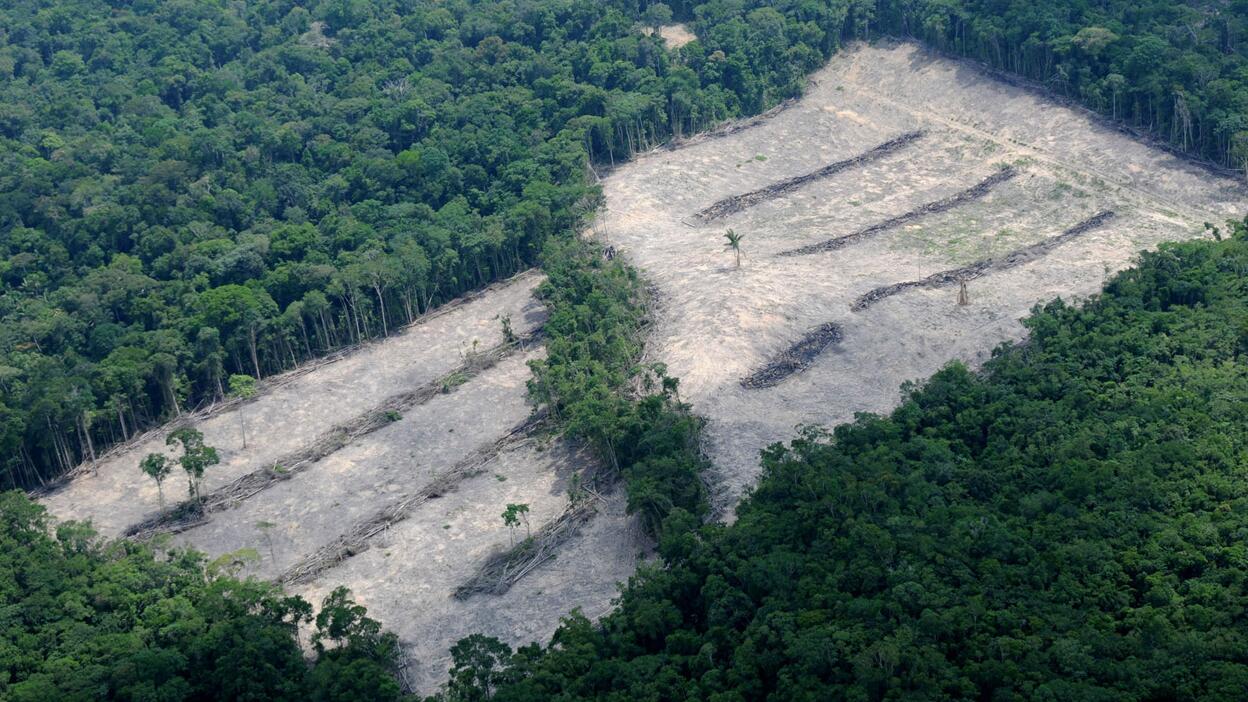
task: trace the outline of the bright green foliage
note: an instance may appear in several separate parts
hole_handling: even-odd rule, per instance
[[[612,165],[675,135],[686,135],[799,94],[805,75],[831,53],[842,30],[847,2],[763,1],[658,4],[628,0],[330,1],[301,5],[277,0],[234,2],[5,2],[0,14],[0,485],[31,486],[61,474],[87,454],[82,427],[104,448],[188,408],[221,399],[230,373],[265,377],[305,360],[388,332],[452,297],[534,264],[548,236],[570,238],[592,195],[589,164]],[[673,52],[640,32],[643,14],[652,25],[675,15],[691,22],[700,39]]]
[[[643,287],[632,271],[617,260],[607,262],[595,247],[575,241],[550,243],[542,261],[548,278],[539,291],[551,313],[546,326],[547,357],[531,363],[534,373],[529,389],[573,435],[586,439],[623,478],[629,495],[628,512],[639,514],[648,531],[657,535],[670,514],[705,516],[708,507],[699,474],[705,465],[697,446],[700,420],[675,398],[677,382],[664,374],[662,368],[639,367],[644,313]],[[656,374],[659,390],[633,400],[630,381],[637,378],[653,389]]]
[[[168,476],[172,470],[172,465],[167,456],[160,454],[152,453],[144,457],[140,464],[140,469],[155,481],[157,485],[159,493],[159,498],[162,508],[164,503],[163,490],[163,482]]]
[[[298,646],[297,627],[311,619],[311,607],[300,598],[285,597],[272,584],[206,575],[200,555],[178,551],[158,557],[147,546],[128,542],[102,543],[87,526],[71,523],[59,525],[51,536],[45,511],[17,492],[0,493],[0,637],[0,698],[17,702],[85,702],[99,699],[180,701],[185,700],[397,700],[401,697],[391,671],[397,660],[397,645],[338,590],[328,599],[316,623],[317,658],[311,666]]]
[[[178,458],[178,462],[188,476],[190,497],[196,501],[202,501],[201,487],[204,471],[209,467],[219,463],[219,457],[215,448],[204,444],[202,432],[189,427],[182,427],[171,432],[166,438],[166,444],[170,446],[181,445],[182,455]]]
[[[737,234],[734,230],[730,229],[723,235],[726,240],[725,249],[734,253],[735,257],[735,267],[740,269],[741,247],[741,243],[745,234]]]
[[[505,511],[501,514],[504,525],[508,527],[514,535],[514,530],[523,523],[526,529],[526,535],[531,537],[531,533],[527,516],[530,510],[529,504],[521,504],[507,504]]]
[[[568,620],[545,652],[468,640],[457,649],[449,699],[473,699],[488,682],[496,702],[593,699],[802,700],[1242,700],[1248,685],[1248,479],[1248,334],[1248,231],[1237,225],[1234,240],[1166,245],[1109,283],[1103,295],[1080,308],[1053,301],[1025,321],[1032,337],[1025,345],[1001,347],[981,374],[951,364],[920,387],[908,387],[903,404],[889,417],[865,416],[828,432],[810,428],[788,446],[775,445],[763,453],[764,476],[731,525],[666,531],[661,547],[668,566],[641,570],[624,593],[621,608],[596,627],[580,616]]]

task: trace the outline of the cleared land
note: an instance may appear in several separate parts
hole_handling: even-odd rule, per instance
[[[1202,224],[1237,214],[1246,202],[1242,188],[1121,136],[1084,116],[907,45],[848,50],[817,75],[808,97],[788,108],[699,137],[617,169],[604,183],[609,208],[602,227],[612,244],[643,268],[660,290],[659,320],[648,353],[682,379],[681,394],[709,419],[708,436],[725,510],[755,478],[759,448],[789,437],[797,424],[842,422],[858,411],[884,411],[896,404],[899,383],[928,375],[952,357],[979,361],[999,342],[1021,336],[1018,320],[1038,300],[1091,293],[1138,250],[1165,240],[1201,235]],[[647,547],[636,523],[625,515],[623,490],[592,497],[593,517],[569,510],[570,476],[595,470],[585,451],[542,433],[525,402],[526,361],[541,356],[540,341],[501,351],[503,316],[521,336],[538,331],[545,312],[532,296],[541,276],[529,272],[455,304],[388,339],[266,383],[260,397],[188,418],[223,455],[206,482],[209,492],[255,478],[261,489],[231,492],[206,519],[173,537],[216,556],[243,551],[254,555],[246,572],[280,580],[315,603],[341,584],[405,642],[409,680],[424,693],[445,678],[452,643],[481,631],[516,644],[545,640],[573,607],[593,618],[603,614]],[[162,430],[100,460],[42,500],[59,519],[89,519],[113,537],[159,512],[156,487],[136,466],[145,453],[165,450]],[[540,563],[502,557],[527,530],[552,536]],[[508,503],[529,504],[528,527],[513,533],[500,518]],[[727,226],[746,235],[741,271],[722,247]],[[864,295],[900,283],[905,294],[884,295],[856,314],[849,307]],[[946,280],[969,280],[969,305],[959,306]],[[839,239],[839,247],[791,257],[779,254]],[[272,480],[274,463],[301,457],[289,476]],[[734,202],[708,222],[696,222],[696,213]],[[1076,226],[1110,210],[1116,215],[1082,231]],[[568,515],[577,527],[570,536],[553,525]],[[167,494],[180,498],[185,486],[171,478]],[[247,422],[248,447],[241,447],[240,411]],[[916,132],[898,148],[874,149]]]
[[[1204,224],[1240,214],[1247,200],[1242,186],[1131,139],[1086,115],[995,80],[970,64],[945,60],[905,43],[851,47],[816,75],[805,98],[770,117],[714,139],[693,140],[682,149],[655,152],[615,171],[604,182],[608,210],[598,230],[656,284],[662,304],[649,353],[682,379],[682,393],[708,421],[708,444],[717,469],[719,505],[726,513],[757,475],[759,448],[791,437],[795,425],[842,423],[862,411],[884,412],[897,405],[901,383],[925,377],[953,358],[980,363],[998,343],[1022,337],[1020,320],[1037,301],[1092,295],[1110,273],[1128,265],[1136,252],[1167,240],[1201,236]],[[816,178],[802,178],[915,131],[924,134],[904,147]],[[727,227],[743,235],[744,262],[738,272],[723,245]],[[853,313],[854,301],[901,283],[906,294],[885,295]],[[968,280],[968,306],[957,305],[960,278]],[[950,288],[936,282],[942,275],[958,278]],[[832,341],[817,330],[836,329]],[[1089,220],[1098,226],[1075,230]]]
[[[248,473],[271,466],[339,426],[381,404],[391,396],[428,383],[462,366],[466,355],[498,345],[503,341],[501,317],[510,315],[516,334],[530,333],[544,321],[544,310],[531,296],[541,277],[533,272],[515,278],[465,302],[446,309],[388,339],[368,345],[338,360],[269,380],[269,386],[254,401],[232,406],[190,422],[203,433],[207,444],[217,448],[222,462],[206,473],[205,490],[215,490]],[[101,459],[95,471],[87,470],[41,501],[60,519],[91,520],[101,533],[111,537],[160,510],[156,485],[137,466],[146,454],[166,451],[164,430]],[[175,473],[164,488],[171,501],[185,497],[185,481]],[[245,422],[248,440],[243,449],[242,428]]]
[[[570,507],[568,488],[571,475],[592,473],[596,464],[582,451],[548,434],[526,399],[527,363],[544,355],[540,334],[546,311],[532,295],[542,276],[532,271],[453,304],[392,337],[267,382],[255,401],[224,406],[187,418],[221,454],[223,462],[207,472],[210,511],[202,521],[160,525],[179,544],[243,564],[243,574],[276,580],[310,596],[313,603],[344,583],[388,627],[400,633],[412,657],[407,672],[413,684],[428,692],[446,676],[450,646],[467,634],[482,632],[519,644],[548,638],[562,617],[578,606],[591,615],[602,614],[648,544],[625,514],[622,494],[607,494],[576,510],[574,528],[559,527],[551,548],[535,563],[521,562],[522,577],[507,576],[510,587],[479,595],[470,602],[455,599],[456,590],[471,582],[528,531],[545,534]],[[42,501],[61,519],[91,519],[106,536],[119,536],[161,516],[155,485],[137,469],[139,460],[149,452],[163,451],[168,426],[101,460],[95,472],[88,467]],[[500,517],[508,503],[529,504],[528,526],[512,533]],[[169,502],[183,498],[184,480],[175,474],[165,485]],[[508,344],[503,337],[502,317],[508,317],[521,341]],[[240,411],[246,420],[248,444],[242,448]]]

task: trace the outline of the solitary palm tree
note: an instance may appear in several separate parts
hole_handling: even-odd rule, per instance
[[[740,246],[741,242],[745,234],[737,234],[730,228],[724,235],[727,241],[724,249],[734,251],[735,257],[736,269],[740,268],[741,251]]]

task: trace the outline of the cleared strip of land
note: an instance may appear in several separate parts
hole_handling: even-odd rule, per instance
[[[546,560],[499,596],[463,600],[453,597],[454,590],[473,576],[488,558],[525,538],[525,527],[509,528],[500,517],[507,504],[527,504],[533,529],[557,519],[568,508],[571,477],[585,468],[590,458],[567,442],[536,439],[513,446],[440,497],[427,499],[414,513],[372,536],[367,549],[339,562],[309,582],[290,583],[287,589],[317,603],[336,586],[348,586],[354,599],[399,636],[405,647],[415,688],[426,694],[447,676],[450,649],[460,638],[477,633],[498,637],[514,646],[547,640],[561,618],[577,607],[590,617],[603,615],[618,592],[617,585],[632,574],[645,541],[638,539],[633,521],[625,515],[623,490],[609,496],[571,538],[560,544],[555,558]]]
[[[704,222],[708,222],[725,217],[770,200],[778,198],[795,191],[810,183],[871,162],[898,151],[922,138],[926,134],[922,131],[912,131],[885,142],[859,155],[830,164],[812,172],[784,180],[754,191],[732,196],[718,201],[697,213],[695,217]]]
[[[470,353],[461,366],[443,376],[412,390],[389,397],[379,405],[326,432],[311,443],[275,460],[271,466],[262,466],[224,486],[208,493],[200,506],[187,503],[165,510],[127,528],[126,537],[147,538],[160,533],[175,533],[204,523],[211,513],[229,508],[279,482],[290,479],[315,462],[328,456],[362,437],[388,425],[409,410],[424,403],[441,394],[448,394],[517,351],[522,351],[538,340],[541,332],[535,332],[522,339],[505,342],[493,348]]]
[[[950,286],[975,279],[993,272],[1003,271],[1041,258],[1057,247],[1105,224],[1116,216],[1113,211],[1104,211],[1066,230],[1061,234],[1011,252],[1001,257],[981,260],[966,266],[936,273],[919,280],[907,281],[876,288],[859,297],[851,304],[850,309],[855,312],[863,311],[876,302],[908,290],[921,288],[936,289]]]
[[[263,467],[278,465],[339,427],[385,403],[390,396],[420,388],[457,370],[471,354],[503,344],[502,318],[510,317],[514,333],[525,336],[543,324],[546,311],[532,296],[542,277],[533,271],[498,284],[433,314],[391,337],[364,346],[332,362],[316,365],[311,371],[294,373],[289,381],[268,382],[254,401],[237,405],[205,417],[192,417],[189,423],[204,434],[206,444],[217,448],[222,462],[206,471],[204,491],[213,492]],[[169,452],[164,440],[169,426],[128,448],[101,459],[95,471],[84,471],[62,487],[40,499],[57,519],[91,520],[102,536],[115,537],[160,511],[157,487],[137,466],[146,454]],[[172,478],[166,485],[167,496],[177,500],[185,482]]]
[[[451,491],[465,479],[479,474],[502,453],[518,446],[531,439],[531,433],[537,424],[537,419],[531,418],[522,422],[491,444],[478,448],[418,489],[400,496],[378,511],[351,525],[336,539],[300,560],[285,571],[278,580],[285,584],[308,582],[350,557],[367,550],[372,539],[407,518],[426,501],[437,498]]]
[[[813,244],[782,252],[778,256],[787,257],[808,255],[836,250],[858,243],[882,233],[908,224],[923,217],[948,211],[986,196],[998,185],[1016,177],[1020,172],[1011,166],[1007,166],[974,186],[949,197],[925,204],[920,207],[858,231]]]
[[[978,364],[999,344],[1025,335],[1018,321],[1037,302],[1092,294],[1143,247],[1202,235],[1202,224],[1241,214],[1248,199],[1242,184],[1211,175],[1037,96],[993,80],[967,64],[941,59],[910,43],[848,47],[814,78],[806,96],[766,122],[726,137],[649,155],[612,172],[602,185],[608,208],[599,229],[605,240],[649,277],[660,301],[647,350],[681,380],[681,395],[707,420],[705,437],[716,501],[727,513],[758,476],[760,448],[792,438],[794,426],[852,421],[857,412],[886,412],[897,405],[901,384],[927,377],[952,359]],[[731,226],[745,237],[739,270],[715,226],[691,227],[685,221],[705,205],[795,178],[915,130],[927,135],[898,154],[823,179],[735,215]],[[966,306],[931,291],[914,290],[856,315],[848,309],[864,292],[945,272],[1041,252],[1029,247],[1105,210],[1118,213],[1098,229],[1044,249],[1043,258],[997,271],[972,288]],[[842,328],[844,341],[827,347],[813,363],[788,375],[786,351],[811,330],[831,321]],[[1005,163],[1019,174],[973,202],[930,215],[928,211],[993,174]],[[867,232],[830,256],[792,254],[842,234]],[[778,360],[775,376],[759,373]]]

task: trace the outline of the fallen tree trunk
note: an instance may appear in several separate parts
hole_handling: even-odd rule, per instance
[[[402,496],[369,517],[356,523],[336,539],[287,569],[277,580],[281,585],[307,582],[350,557],[366,551],[374,537],[409,517],[414,510],[428,500],[450,492],[463,480],[478,474],[503,451],[524,443],[544,420],[544,415],[537,414],[522,422],[492,444],[474,451],[418,490]]]
[[[904,225],[923,217],[949,211],[960,206],[984,197],[997,186],[1018,176],[1020,171],[1011,166],[1005,166],[1001,170],[972,187],[949,197],[925,204],[908,212],[873,225],[853,233],[779,253],[778,256],[787,257],[807,255],[836,250],[860,242],[884,232]]]
[[[849,169],[861,166],[900,150],[924,136],[924,131],[912,131],[885,142],[857,156],[830,164],[810,173],[777,182],[757,190],[719,200],[694,215],[699,221],[706,222],[725,217],[770,200],[778,198],[796,190],[813,181],[831,176]]]
[[[740,381],[741,386],[748,389],[757,389],[775,386],[785,379],[808,368],[820,354],[833,344],[841,342],[843,335],[841,327],[835,323],[826,323],[812,330],[766,365]]]
[[[921,288],[936,289],[966,282],[990,273],[1009,269],[1040,258],[1059,246],[1105,224],[1116,216],[1113,211],[1102,211],[1065,231],[1061,234],[1009,253],[1001,257],[985,259],[960,268],[939,272],[918,280],[902,282],[876,288],[859,297],[851,304],[850,309],[855,312],[862,311],[879,301],[910,289]]]

